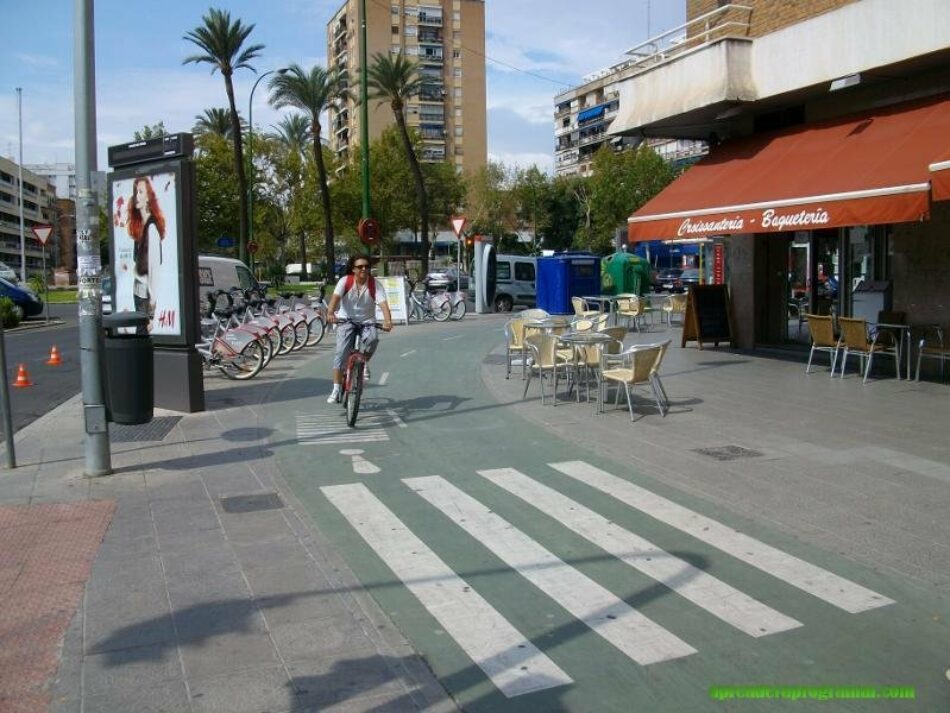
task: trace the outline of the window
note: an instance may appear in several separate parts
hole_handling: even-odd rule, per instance
[[[391,32],[394,36],[399,34],[399,26],[397,25],[392,25],[391,28]]]
[[[464,151],[462,146],[456,145],[454,148],[454,152],[455,156],[462,156],[464,155]]]
[[[391,54],[400,54],[401,50],[401,46],[397,44],[393,44],[391,48]]]
[[[461,22],[460,12],[453,12],[453,21],[456,25]]]
[[[457,48],[456,48],[454,49],[453,50],[453,59],[460,59],[461,57],[461,49]]]
[[[454,77],[459,78],[463,77],[462,76],[462,69],[460,68],[454,68],[453,73]]]
[[[395,15],[399,15],[400,14],[400,10],[399,5],[395,4],[391,4],[391,14]]]
[[[453,95],[456,99],[460,99],[462,96],[462,88],[460,87],[455,87],[453,91]]]
[[[254,289],[256,286],[256,282],[248,269],[240,265],[236,267],[239,282],[242,289]]]
[[[504,261],[500,261],[496,263],[496,282],[503,282],[501,281],[509,282],[511,279],[511,266],[510,262]]]
[[[454,136],[457,137],[462,137],[463,135],[463,127],[461,126],[455,126],[454,129]]]
[[[521,281],[535,281],[535,267],[532,263],[515,262],[515,279]]]
[[[461,107],[455,107],[454,112],[455,117],[459,119],[461,119],[463,115],[463,111]]]

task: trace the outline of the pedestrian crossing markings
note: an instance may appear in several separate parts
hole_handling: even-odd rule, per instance
[[[356,428],[351,428],[347,425],[343,414],[327,414],[299,415],[296,420],[297,440],[300,445],[316,445],[358,443],[388,441],[390,437],[385,429],[393,427],[406,428],[406,425],[394,410],[388,409],[383,412],[366,411],[360,413]]]
[[[375,552],[504,695],[511,697],[571,683],[571,677],[539,650],[420,539],[363,484],[324,486],[323,493]],[[694,654],[697,649],[623,601],[440,475],[403,479],[404,484],[559,605],[639,665],[649,665]],[[549,516],[625,564],[656,580],[694,605],[754,638],[775,635],[804,625],[662,549],[555,490],[512,468],[476,471],[483,478]],[[580,460],[547,465],[832,605],[854,614],[894,603],[891,599],[773,547]]]

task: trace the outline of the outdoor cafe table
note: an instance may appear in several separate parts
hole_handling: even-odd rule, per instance
[[[602,346],[610,342],[615,341],[610,335],[602,332],[569,332],[564,334],[558,335],[558,341],[563,344],[573,347],[575,352],[575,365],[579,360],[579,351],[582,347],[591,346]],[[589,402],[590,396],[590,392],[588,387],[587,397]]]
[[[595,302],[597,303],[601,312],[607,312],[609,316],[613,319],[613,323],[616,324],[616,318],[615,309],[618,298],[619,300],[623,296],[616,295],[598,295],[594,296],[582,296],[581,299],[588,303]]]
[[[911,381],[911,325],[879,322],[872,324],[877,331],[884,331],[891,332],[896,335],[899,347],[906,353],[906,368],[907,380]],[[898,368],[898,379],[900,379],[900,372]],[[901,346],[906,342],[906,347]]]

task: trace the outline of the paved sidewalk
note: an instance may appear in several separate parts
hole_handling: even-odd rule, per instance
[[[327,350],[323,344],[318,351],[283,358],[251,383],[239,383],[212,376],[206,379],[207,411],[189,416],[159,411],[147,427],[112,427],[113,476],[84,479],[81,404],[77,396],[16,434],[18,470],[0,472],[0,517],[28,519],[42,529],[67,502],[115,512],[108,530],[83,541],[97,557],[80,600],[84,572],[70,579],[80,583],[70,606],[54,605],[57,624],[45,634],[45,660],[37,664],[35,676],[55,671],[55,658],[62,658],[57,675],[46,687],[52,711],[218,711],[225,712],[454,710],[440,685],[343,564],[329,550],[318,528],[307,519],[276,471],[267,442],[271,432],[257,409],[277,383],[292,376],[296,365]],[[0,698],[0,710],[46,711],[43,696]],[[0,566],[18,550],[14,539],[0,541]],[[0,610],[17,606],[0,578]],[[314,382],[300,387],[323,394],[326,385]],[[61,652],[54,651],[68,622]],[[57,569],[49,559],[47,573]]]

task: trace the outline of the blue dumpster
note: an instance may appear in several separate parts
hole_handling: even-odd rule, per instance
[[[565,252],[537,259],[537,306],[552,314],[572,314],[574,310],[571,301],[573,296],[597,295],[601,293],[600,258],[588,252]]]

